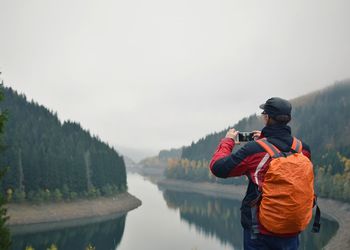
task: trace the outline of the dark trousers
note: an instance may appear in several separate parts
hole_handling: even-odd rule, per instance
[[[251,230],[245,229],[244,230],[244,249],[247,250],[297,250],[299,246],[299,238],[297,234],[297,236],[289,237],[279,237],[266,235],[258,234],[256,239],[251,239]]]

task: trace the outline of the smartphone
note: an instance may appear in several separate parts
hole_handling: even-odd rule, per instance
[[[255,134],[252,132],[239,132],[237,136],[235,141],[238,142],[244,142],[253,141],[254,139],[253,135]]]

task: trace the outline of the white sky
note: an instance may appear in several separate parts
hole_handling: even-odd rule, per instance
[[[246,116],[259,111],[258,106],[271,96],[279,96],[289,99],[323,87],[339,80],[350,77],[350,1],[328,0],[253,1],[217,0],[131,0],[125,1],[89,0],[0,0],[0,70],[5,83],[52,110],[57,111],[60,118],[77,121],[105,141],[122,148],[132,148],[154,153],[161,149],[187,145],[209,133],[223,129]]]

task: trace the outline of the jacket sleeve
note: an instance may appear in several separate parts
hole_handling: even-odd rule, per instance
[[[230,138],[223,138],[219,144],[211,160],[210,165],[210,169],[212,173],[216,176],[220,178],[224,178],[244,175],[248,169],[248,165],[246,161],[247,155],[247,151],[244,147],[239,150],[235,153],[232,154],[232,149],[234,148],[235,144],[234,140]]]
[[[311,150],[310,148],[306,143],[302,142],[302,153],[306,156],[311,160]]]

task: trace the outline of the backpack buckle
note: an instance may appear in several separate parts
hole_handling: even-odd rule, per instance
[[[252,225],[251,232],[251,238],[252,240],[257,239],[257,235],[259,234],[259,231],[260,233],[258,225]]]

